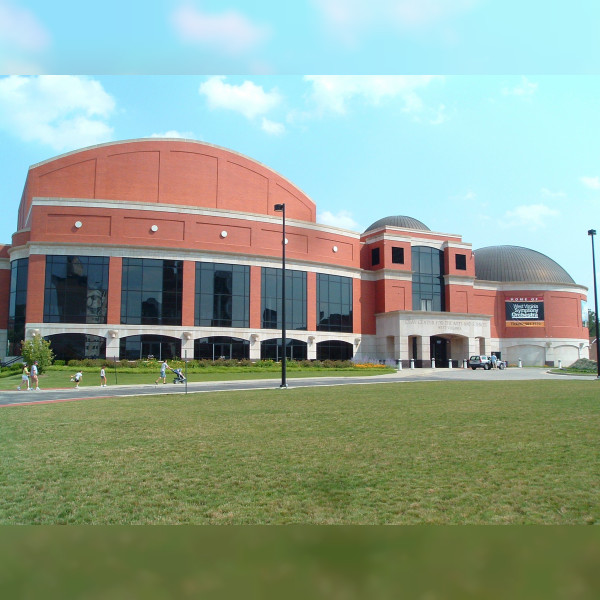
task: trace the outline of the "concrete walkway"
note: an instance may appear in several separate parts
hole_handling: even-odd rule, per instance
[[[122,385],[103,388],[96,386],[62,389],[52,389],[28,392],[20,391],[0,391],[0,407],[92,399],[125,397],[147,395],[181,394],[190,393],[276,389],[285,394],[286,390],[280,388],[281,379],[263,379],[257,380],[219,381],[213,382],[192,382],[187,385],[175,384]],[[435,369],[404,369],[391,374],[367,376],[287,378],[288,389],[322,386],[357,385],[373,385],[381,383],[406,383],[424,381],[498,381],[551,380],[584,380],[597,383],[600,391],[600,383],[594,376],[567,376],[548,373],[548,368],[513,368],[501,370]]]

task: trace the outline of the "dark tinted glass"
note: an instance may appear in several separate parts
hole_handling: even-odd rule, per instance
[[[262,328],[272,328],[281,329],[282,325],[281,313],[282,303],[281,269],[263,267],[261,275],[261,300]],[[286,270],[286,328],[294,330],[306,330],[307,326],[306,305],[306,272]]]
[[[8,354],[11,356],[17,356],[21,354],[21,343],[24,339],[25,333],[26,306],[27,300],[28,268],[28,259],[18,259],[11,262],[11,278],[9,300],[8,337]]]
[[[413,310],[430,310],[438,312],[445,310],[443,252],[435,248],[415,246],[411,248],[413,269],[412,286]]]
[[[44,304],[44,322],[69,323],[107,323],[108,284],[109,257],[67,256],[47,255],[46,261]]]
[[[392,247],[392,263],[397,264],[404,264],[404,248],[400,247]]]
[[[139,259],[123,258],[123,267],[122,295],[121,310],[121,324],[172,325],[181,325],[183,272],[183,261],[151,259]]]
[[[249,327],[250,271],[249,266],[207,263],[196,263],[196,283],[195,322],[196,326],[235,327]]]
[[[326,331],[353,332],[352,308],[353,304],[352,293],[352,278],[325,274],[317,274],[317,330]]]

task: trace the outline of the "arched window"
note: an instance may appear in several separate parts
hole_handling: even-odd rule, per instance
[[[353,356],[353,347],[351,343],[337,340],[329,340],[317,343],[317,360],[350,360]]]
[[[170,336],[154,335],[138,335],[121,338],[120,343],[120,358],[126,360],[138,360],[142,358],[146,359],[150,357],[159,360],[172,359],[177,357],[181,357],[181,340]]]
[[[216,360],[221,359],[232,360],[241,360],[249,358],[249,341],[239,338],[223,336],[214,336],[212,337],[199,338],[194,341],[194,358],[198,360]]]
[[[283,355],[281,350],[282,346],[281,342],[282,342],[281,338],[274,338],[261,342],[261,359],[266,360],[271,360],[280,361]],[[286,339],[286,358],[292,360],[307,360],[307,343],[299,340],[291,339]]]
[[[44,336],[46,340],[50,341],[51,347],[56,359],[67,361],[70,360],[93,359],[102,359],[106,358],[106,338],[89,334],[75,333],[63,333],[54,335]]]

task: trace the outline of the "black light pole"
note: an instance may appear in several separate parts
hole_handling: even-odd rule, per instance
[[[588,235],[591,237],[592,247],[593,275],[594,291],[595,319],[595,326],[597,361],[597,378],[600,379],[600,327],[598,319],[598,298],[596,274],[595,254],[594,243],[594,236],[597,234],[595,229],[588,230]]]
[[[281,313],[282,321],[282,333],[281,337],[282,349],[282,371],[281,388],[287,388],[286,369],[286,348],[287,344],[286,335],[286,296],[285,283],[286,279],[285,275],[286,263],[285,259],[286,255],[285,246],[286,248],[285,225],[285,203],[274,205],[274,210],[278,212],[282,212],[282,294],[282,309]]]

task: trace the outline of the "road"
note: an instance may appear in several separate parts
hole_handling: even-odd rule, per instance
[[[287,378],[288,389],[322,386],[357,385],[373,385],[381,383],[404,383],[428,381],[489,381],[560,380],[571,379],[597,381],[593,376],[568,376],[552,374],[545,368],[512,368],[503,370],[439,369],[406,369],[390,374],[370,376],[296,378]],[[181,394],[186,392],[186,385],[157,384],[128,386],[89,387],[54,389],[27,392],[21,391],[0,391],[0,407],[93,399],[165,394]],[[187,384],[187,393],[219,392],[270,389],[280,389],[281,380],[275,379],[249,380],[204,382],[195,382]],[[286,389],[281,389],[281,393],[285,393]]]

